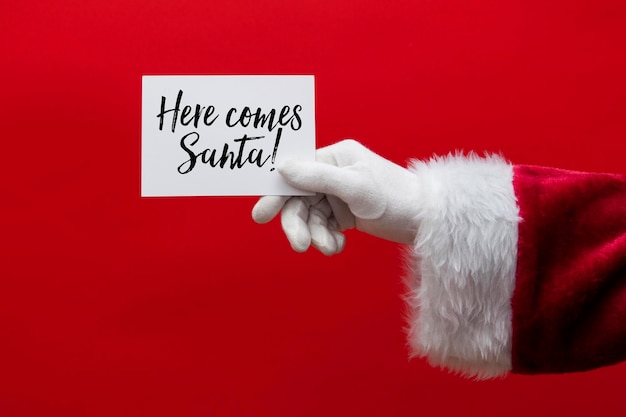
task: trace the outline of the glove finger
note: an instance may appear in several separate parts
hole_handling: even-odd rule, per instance
[[[309,217],[307,222],[311,235],[311,242],[313,246],[325,255],[331,255],[337,252],[337,243],[329,228],[328,219],[332,212],[327,200],[325,199],[314,206],[310,208]]]
[[[309,196],[302,196],[301,198],[305,199],[309,206],[313,206],[318,204],[321,201],[325,199],[326,195],[322,193],[316,193],[315,195]]]
[[[337,252],[337,244],[333,235],[327,226],[325,217],[322,221],[322,218],[317,210],[313,210],[310,215],[308,224],[311,235],[311,244],[322,253],[329,256]]]
[[[333,213],[330,205],[326,195],[320,194],[324,197],[312,205],[311,203],[312,208],[314,208],[320,212],[322,216],[326,219],[330,218]]]
[[[283,207],[285,203],[290,197],[288,196],[264,196],[259,199],[252,210],[252,217],[254,221],[260,224],[266,223],[273,219]]]
[[[304,199],[297,197],[292,197],[285,203],[281,212],[281,224],[284,232],[293,249],[297,252],[304,252],[309,248],[311,241],[311,235],[307,223],[309,212],[309,206]]]
[[[333,216],[336,220],[337,225],[336,230],[345,230],[354,228],[356,225],[355,217],[346,203],[337,197],[332,195],[328,195],[327,199],[332,210]]]
[[[345,245],[346,239],[344,234],[339,229],[336,219],[332,216],[328,221],[330,233],[332,234],[336,242],[337,248],[335,253],[337,254],[343,251]]]
[[[306,191],[318,192],[337,196],[347,203],[353,213],[358,217],[372,219],[380,217],[384,213],[385,204],[378,194],[378,190],[373,186],[374,182],[364,170],[348,168],[340,168],[330,164],[308,161],[286,160],[277,168],[288,184]]]

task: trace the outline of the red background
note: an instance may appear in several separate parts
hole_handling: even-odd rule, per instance
[[[277,223],[254,225],[249,214],[255,198],[140,199],[141,74],[312,74],[316,75],[318,146],[352,136],[396,163],[458,149],[501,152],[515,163],[543,164],[572,169],[623,172],[626,129],[626,2],[609,0],[567,1],[424,0],[372,1],[119,1],[5,1],[0,16],[2,178],[0,292],[0,416],[374,416],[463,415],[469,416],[586,415],[619,416],[626,414],[626,366],[620,365],[582,374],[531,377],[513,376],[490,382],[472,382],[428,366],[423,360],[407,360],[403,323],[400,247],[351,231],[345,253],[328,259],[316,252],[292,253]]]

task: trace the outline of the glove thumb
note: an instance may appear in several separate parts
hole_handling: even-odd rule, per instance
[[[301,161],[292,159],[281,162],[277,168],[280,174],[284,177],[286,182],[295,187],[307,191],[332,195],[338,197],[346,203],[355,216],[364,219],[377,219],[385,212],[386,204],[381,195],[377,181],[366,168],[358,163],[347,167],[339,167],[325,163],[310,161]]]

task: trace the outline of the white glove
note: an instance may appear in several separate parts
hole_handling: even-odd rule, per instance
[[[329,255],[341,252],[345,243],[345,235],[340,231],[356,227],[359,231],[399,243],[412,244],[416,237],[418,225],[417,217],[420,203],[420,191],[417,177],[408,170],[381,157],[354,140],[347,140],[317,150],[315,162],[291,160],[284,161],[277,168],[288,184],[300,189],[315,192],[314,196],[293,197],[285,196],[264,196],[253,207],[252,216],[257,223],[267,223],[282,210],[281,219],[283,230],[293,249],[298,252],[305,252],[311,244],[323,253]]]

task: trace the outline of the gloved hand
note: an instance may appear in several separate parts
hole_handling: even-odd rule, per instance
[[[315,162],[309,161],[286,160],[276,168],[290,185],[303,190],[315,192],[315,196],[265,196],[258,201],[251,212],[256,223],[267,223],[282,210],[281,217],[282,228],[294,251],[305,252],[311,244],[327,256],[338,253],[344,248],[345,236],[341,231],[354,228],[372,235],[399,243],[412,244],[416,237],[418,225],[417,217],[420,204],[420,188],[416,176],[408,170],[381,157],[354,140],[347,140],[317,150]]]

